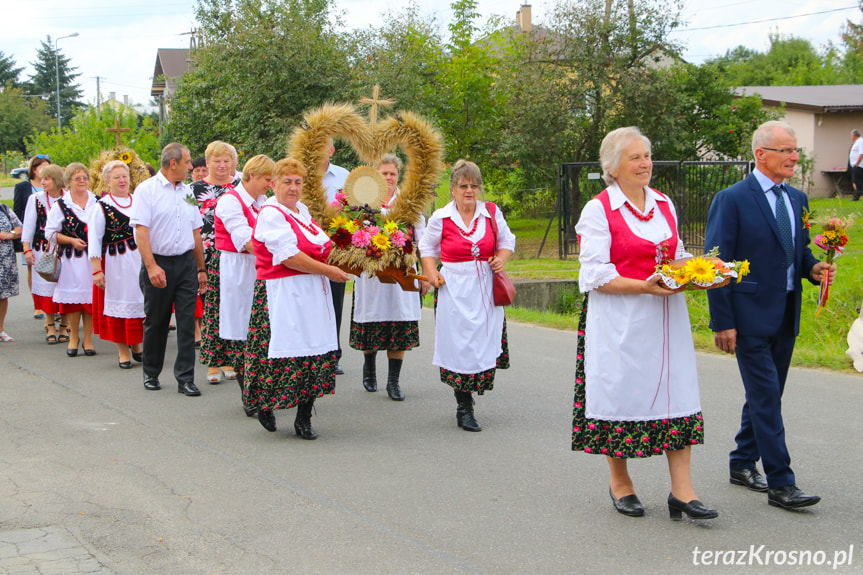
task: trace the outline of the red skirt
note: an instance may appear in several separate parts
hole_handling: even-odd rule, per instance
[[[143,318],[120,318],[104,315],[104,291],[94,285],[92,310],[93,314],[93,333],[99,335],[100,339],[131,346],[142,343],[143,337]]]
[[[48,314],[54,314],[59,313],[59,305],[54,302],[52,298],[33,294],[34,309],[39,309]]]
[[[196,298],[196,304],[195,308],[194,317],[199,319],[203,317],[203,306],[202,299],[199,294]],[[172,307],[172,311],[176,311],[174,307]]]
[[[73,304],[69,303],[56,303],[59,309],[58,312],[62,315],[70,313],[74,313],[79,312],[83,313],[92,314],[92,304],[83,304],[77,303]]]

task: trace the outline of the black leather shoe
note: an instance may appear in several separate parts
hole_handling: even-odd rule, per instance
[[[78,353],[78,348],[72,349],[67,348],[66,353],[68,357],[76,357]]]
[[[178,383],[178,392],[190,397],[195,396],[200,396],[201,394],[200,390],[196,386],[193,382],[188,382],[184,383]]]
[[[609,486],[609,494],[613,502],[614,508],[621,514],[632,517],[640,517],[644,515],[644,508],[637,495],[631,494],[618,499],[614,495],[612,490]]]
[[[768,489],[768,504],[786,509],[795,509],[809,506],[817,504],[821,500],[820,496],[807,494],[801,490],[795,485],[781,487]]]
[[[377,392],[376,367],[376,352],[364,354],[363,374],[362,381],[364,389],[369,392]]]
[[[259,409],[257,413],[259,422],[266,430],[271,432],[275,432],[277,428],[275,415],[272,410],[266,409]]]
[[[669,494],[667,501],[671,520],[680,521],[684,512],[690,519],[712,519],[718,517],[718,512],[714,509],[705,507],[700,500],[695,499],[686,503]]]
[[[161,388],[160,383],[157,377],[145,377],[144,382],[144,386],[146,390],[160,390]]]
[[[95,349],[86,349],[85,347],[84,351],[84,355],[87,356],[94,356],[97,354],[96,353]]]
[[[118,361],[119,368],[124,369],[131,369],[133,366],[131,361],[120,362]]]
[[[243,409],[247,417],[252,417],[258,414],[258,408],[255,406],[251,407],[243,406]]]
[[[334,373],[337,375],[342,375],[345,373],[344,371],[338,363],[337,363],[334,369]]]
[[[136,352],[132,351],[131,354],[133,360],[141,364],[143,360],[143,356],[142,352]]]
[[[748,468],[737,470],[731,470],[729,482],[734,485],[742,485],[753,491],[760,492],[765,492],[769,489],[765,478],[760,474],[756,468]]]

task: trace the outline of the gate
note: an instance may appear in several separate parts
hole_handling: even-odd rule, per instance
[[[719,191],[743,179],[750,173],[750,163],[745,161],[713,162],[698,162],[654,161],[651,187],[671,196],[677,212],[680,235],[688,252],[701,253],[703,247],[708,211],[714,195]],[[600,162],[565,163],[559,166],[558,183],[558,218],[559,258],[564,259],[579,252],[574,227],[586,202],[605,189],[606,185],[601,177],[602,170]]]

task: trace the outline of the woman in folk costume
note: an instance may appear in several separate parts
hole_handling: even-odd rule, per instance
[[[395,401],[403,401],[405,396],[400,387],[400,372],[405,352],[419,345],[419,321],[421,313],[421,299],[416,292],[405,291],[396,284],[386,284],[373,277],[362,275],[355,281],[353,297],[350,337],[350,347],[364,352],[363,385],[368,392],[377,391],[376,358],[378,350],[385,350],[388,358],[387,391],[389,398]],[[379,169],[387,183],[387,196],[381,210],[382,215],[386,215],[399,195],[398,184],[402,163],[399,157],[393,154],[385,154],[379,164]],[[425,226],[425,218],[418,214],[418,221],[414,224],[415,236],[412,241],[417,242],[422,236]],[[430,287],[427,282],[422,282],[420,295],[424,295]]]
[[[275,410],[297,407],[294,430],[303,439],[316,439],[317,434],[311,425],[312,406],[317,398],[334,392],[337,341],[334,310],[328,280],[345,282],[350,278],[344,271],[326,263],[331,247],[331,240],[311,216],[306,206],[300,200],[306,168],[291,157],[276,162],[273,174],[275,196],[268,200],[259,212],[252,238],[256,265],[255,290],[246,348],[245,379],[246,405],[257,409],[259,422],[269,431],[276,431]]]
[[[208,288],[212,293],[207,297],[208,312],[204,315],[210,323],[203,331],[205,341],[201,351],[201,362],[208,365],[229,365],[235,367],[239,386],[243,389],[243,363],[252,305],[255,277],[255,261],[252,236],[258,213],[266,200],[266,192],[271,186],[275,163],[267,155],[257,155],[247,161],[244,167],[241,184],[221,195],[215,207],[215,249],[210,260]],[[243,403],[247,416],[254,416],[256,409]]]
[[[129,222],[133,201],[130,191],[130,169],[122,160],[112,160],[102,168],[102,178],[109,189],[91,212],[88,224],[88,252],[93,272],[93,331],[102,339],[114,342],[118,350],[118,364],[121,369],[132,369],[132,358],[138,362],[142,361],[142,351],[144,308],[144,299],[138,279],[141,267],[141,257]]]
[[[690,479],[691,446],[703,443],[704,435],[694,350],[685,296],[662,287],[654,269],[659,262],[688,256],[678,235],[676,213],[670,198],[648,187],[652,173],[650,141],[635,127],[614,130],[603,139],[600,151],[604,179],[610,187],[586,204],[576,227],[580,242],[579,288],[586,294],[580,322],[576,370],[572,449],[606,456],[610,471],[609,494],[617,511],[630,517],[645,514],[628,472],[627,460],[666,453],[671,477],[671,490],[667,502],[671,518],[679,520],[684,512],[691,518],[706,519],[717,517],[717,512],[704,506],[697,498]]]
[[[89,170],[82,163],[71,163],[66,168],[63,176],[70,193],[55,202],[47,218],[45,233],[48,238],[55,234],[57,243],[61,250],[61,265],[59,278],[52,298],[59,306],[59,312],[65,315],[71,331],[67,352],[68,357],[77,357],[78,347],[82,344],[86,356],[96,355],[92,340],[93,329],[92,318],[93,275],[88,253],[86,229],[90,214],[96,206],[97,200],[94,194],[88,190],[89,180]],[[83,325],[83,343],[79,335],[79,323]]]
[[[504,308],[493,305],[493,272],[501,272],[515,247],[515,239],[499,209],[493,203],[481,201],[482,175],[476,164],[460,159],[453,168],[450,180],[450,192],[454,200],[432,214],[419,245],[423,274],[437,290],[434,364],[440,367],[441,381],[453,387],[458,405],[456,415],[457,425],[467,431],[481,431],[481,425],[475,420],[472,393],[483,394],[493,388],[496,368],[504,369],[510,367],[506,342]],[[440,272],[435,268],[438,255],[442,264]]]

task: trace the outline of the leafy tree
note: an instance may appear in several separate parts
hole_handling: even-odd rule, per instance
[[[26,139],[27,148],[30,153],[41,153],[50,155],[53,163],[65,165],[71,162],[81,162],[88,164],[99,156],[103,150],[115,148],[115,137],[113,133],[105,132],[105,128],[115,128],[115,116],[119,118],[121,127],[130,129],[130,132],[122,134],[122,144],[134,149],[143,162],[158,166],[161,148],[158,133],[158,124],[150,117],[139,117],[132,111],[105,109],[100,111],[94,107],[88,107],[63,126],[62,133],[58,133],[55,125],[49,133],[43,132]]]
[[[277,159],[284,156],[288,132],[300,122],[304,111],[328,101],[345,100],[350,92],[351,76],[343,42],[334,29],[331,0],[199,0],[196,10],[202,44],[192,55],[193,69],[183,77],[171,101],[172,109],[169,130],[174,138],[189,146],[193,152],[202,152],[208,143],[216,139],[229,141],[243,154],[266,153]]]
[[[19,67],[15,67],[16,62],[14,60],[12,55],[7,56],[0,50],[0,88],[4,87],[8,84],[15,86],[17,86],[19,82],[19,76],[23,68]]]
[[[849,80],[849,83],[863,83],[863,22],[857,23],[848,20],[842,30],[842,39],[845,50],[843,61],[843,66],[845,73]],[[863,13],[863,2],[861,2],[860,8]]]
[[[25,152],[25,138],[33,133],[49,129],[52,123],[50,115],[46,113],[45,104],[40,98],[27,97],[20,88],[14,88],[10,82],[0,94],[0,150]]]
[[[83,92],[75,80],[81,74],[74,72],[79,68],[70,66],[70,58],[62,55],[62,51],[55,51],[51,37],[47,36],[37,51],[37,57],[35,62],[30,62],[36,72],[30,78],[29,90],[31,94],[49,96],[54,107],[49,111],[56,120],[57,115],[56,108],[58,91],[57,86],[57,78],[59,73],[60,113],[64,124],[84,106],[80,101]]]

